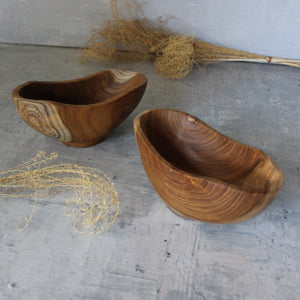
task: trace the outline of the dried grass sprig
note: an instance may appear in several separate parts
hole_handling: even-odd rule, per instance
[[[46,157],[45,152],[41,152],[32,159],[10,170],[0,172],[0,198],[6,198],[33,199],[33,203],[30,215],[20,217],[16,220],[15,225],[17,230],[22,231],[26,229],[31,221],[38,201],[47,196],[63,192],[69,192],[73,195],[65,200],[65,215],[73,218],[73,226],[76,231],[83,234],[98,234],[108,229],[114,222],[118,216],[119,208],[118,196],[109,177],[99,170],[91,168],[67,163],[50,165],[51,161],[57,158],[57,154],[52,154]]]

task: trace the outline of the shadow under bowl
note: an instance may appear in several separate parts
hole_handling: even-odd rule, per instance
[[[256,215],[268,206],[274,198],[282,186],[284,181],[282,173],[269,157],[260,150],[240,143],[222,134],[195,117],[184,112],[164,108],[145,111],[136,117],[134,123],[134,128],[141,159],[147,175],[157,193],[173,211],[182,216],[201,221],[213,223],[234,223],[244,221]]]
[[[54,81],[50,82],[42,81],[35,81],[27,82],[15,88],[12,93],[12,97],[16,108],[19,114],[24,121],[33,128],[42,133],[48,136],[56,139],[69,146],[78,147],[88,147],[98,143],[113,129],[129,116],[139,103],[144,93],[147,83],[147,78],[142,74],[132,71],[110,70],[106,70],[78,79],[63,81]]]

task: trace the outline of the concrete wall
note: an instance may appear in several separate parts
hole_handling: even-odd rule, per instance
[[[241,0],[232,0],[228,1],[220,0],[189,0],[185,1],[177,0],[158,0],[146,1],[138,0],[139,3],[143,3],[143,9],[147,18],[154,20],[158,17],[171,15],[177,17],[195,36],[217,44],[267,55],[278,56],[290,58],[300,58],[300,0],[253,0],[249,1]],[[109,0],[50,0],[0,0],[0,42],[35,44],[67,46],[81,46],[90,36],[91,28],[98,24],[102,17],[101,14],[109,14]]]

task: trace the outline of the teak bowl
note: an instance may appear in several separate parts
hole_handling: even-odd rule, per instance
[[[98,143],[114,128],[127,118],[129,114],[133,111],[140,101],[146,88],[147,78],[142,74],[130,71],[110,70],[106,70],[81,78],[72,80],[47,82],[39,81],[33,81],[25,83],[15,88],[12,93],[12,97],[18,113],[25,122],[38,131],[48,136],[56,139],[67,145],[75,147],[86,147],[94,145]]]
[[[269,205],[282,186],[284,181],[282,173],[269,157],[260,150],[240,143],[220,133],[195,117],[186,113],[169,109],[153,109],[136,116],[134,123],[135,134],[143,165],[151,183],[158,194],[172,210],[182,216],[193,219],[213,223],[233,223],[246,220],[256,215]]]

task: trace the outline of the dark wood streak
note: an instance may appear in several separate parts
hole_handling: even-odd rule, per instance
[[[192,219],[215,223],[233,223],[246,220],[256,215],[269,205],[282,186],[284,181],[282,173],[269,157],[260,150],[240,143],[218,132],[200,120],[186,113],[169,109],[155,109],[144,112],[135,118],[134,127],[136,138],[144,168],[155,190],[171,209],[181,215]]]
[[[16,100],[16,106],[19,113],[23,120],[25,120],[31,127],[44,134],[48,136],[59,140],[63,142],[71,142],[71,133],[58,117],[59,116],[55,106],[51,104],[46,105],[40,102],[34,103],[33,102]]]
[[[27,82],[17,87],[13,90],[12,95],[17,111],[25,122],[35,129],[70,146],[79,147],[86,147],[94,145],[98,143],[113,129],[126,119],[139,103],[144,93],[147,83],[147,78],[142,74],[130,71],[106,70],[81,78],[67,81],[47,82]]]

